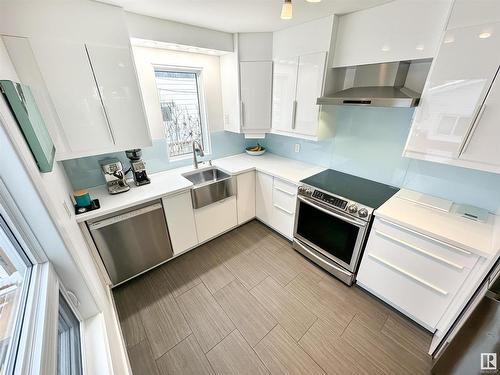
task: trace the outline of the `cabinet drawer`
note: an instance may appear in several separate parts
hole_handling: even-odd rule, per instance
[[[291,195],[296,196],[298,187],[297,185],[280,179],[275,177],[273,185],[274,189],[289,194],[287,195]]]
[[[370,231],[370,236],[365,251],[365,255],[384,263],[390,264],[393,268],[398,269],[404,274],[411,275],[421,283],[426,285],[437,292],[446,295],[454,295],[460,287],[471,270],[456,263],[454,263],[425,249],[413,245],[408,242],[400,240],[384,231],[374,228]]]
[[[388,262],[371,254],[364,254],[357,277],[357,283],[379,297],[431,331],[435,330],[436,325],[450,303],[453,297],[450,293],[443,294],[428,286],[418,281],[410,274],[406,274]]]
[[[286,237],[291,240],[293,239],[293,235],[294,219],[295,218],[294,214],[286,211],[282,208],[278,206],[273,206],[272,217],[272,221],[271,226],[277,231]]]
[[[380,218],[376,218],[371,232],[376,231],[388,238],[393,238],[393,242],[398,242],[402,247],[422,253],[427,253],[428,256],[441,259],[443,262],[447,262],[459,266],[472,269],[477,262],[479,257],[475,254],[457,247],[410,230],[403,227]]]
[[[279,208],[288,213],[293,215],[295,213],[296,203],[296,195],[288,193],[284,190],[274,187],[273,192],[273,206]]]
[[[198,238],[200,243],[216,236],[228,230],[237,225],[237,214],[236,197],[233,196],[222,201],[214,203],[199,209],[194,210],[194,213]]]

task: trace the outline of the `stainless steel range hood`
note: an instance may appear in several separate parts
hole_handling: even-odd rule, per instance
[[[384,107],[414,107],[418,105],[422,89],[430,67],[431,60],[424,60],[406,61],[333,68],[328,72],[327,85],[324,96],[317,99],[317,105],[342,105]]]

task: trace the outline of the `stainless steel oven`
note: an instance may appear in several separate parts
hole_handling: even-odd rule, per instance
[[[306,185],[299,187],[294,230],[294,248],[307,257],[347,284],[352,285],[370,224],[372,209],[325,192]]]

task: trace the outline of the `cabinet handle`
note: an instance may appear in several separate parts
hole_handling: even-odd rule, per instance
[[[289,211],[282,207],[278,205],[274,204],[273,205],[273,206],[282,211],[290,215],[293,215],[294,213],[290,211]]]
[[[481,119],[486,108],[486,104],[483,104],[477,116],[469,133],[465,141],[465,142],[460,151],[459,156],[460,157],[465,153],[469,145],[474,134]]]
[[[442,245],[453,249],[468,255],[472,255],[472,253],[468,251],[451,244],[445,242],[434,238],[424,234],[418,232],[400,225],[379,217],[379,220],[383,222],[398,228],[402,229],[402,230],[416,235],[427,239],[431,241]]]
[[[460,270],[464,270],[464,267],[453,262],[447,260],[441,257],[431,253],[421,248],[402,240],[385,233],[378,230],[374,230],[377,234],[386,238],[392,241],[400,244],[415,251],[437,260]]]
[[[293,101],[292,116],[292,129],[295,129],[296,123],[296,117],[297,105],[297,101],[295,100]]]
[[[107,126],[108,132],[111,137],[113,144],[117,145],[116,144],[116,141],[113,129],[109,120],[109,117],[105,106],[104,101],[101,96],[101,100],[103,115],[104,115]]]
[[[103,96],[101,88],[97,80],[97,78],[95,74],[94,68],[90,54],[87,45],[85,45],[85,49],[87,56],[91,69],[95,84],[96,84],[97,90],[101,104],[101,108],[107,126],[108,132],[112,140],[113,144],[117,145],[116,144],[116,141],[115,137],[109,118],[105,105]]]
[[[404,270],[399,267],[394,265],[387,261],[373,254],[368,254],[368,256],[400,273],[427,287],[445,296],[448,295],[448,292],[439,288],[416,276]]]
[[[241,121],[241,127],[244,128],[245,126],[245,117],[244,106],[244,102],[242,101],[240,101],[240,105]]]
[[[289,195],[290,196],[295,196],[295,193],[290,193],[290,192],[283,189],[275,186],[274,189],[284,193],[285,194]]]

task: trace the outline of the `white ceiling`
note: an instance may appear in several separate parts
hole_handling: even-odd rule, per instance
[[[393,0],[323,0],[319,3],[309,3],[304,0],[293,0],[293,20],[281,20],[280,15],[282,0],[97,0],[99,1],[120,6],[131,12],[228,32],[255,32],[274,31],[323,17],[332,14],[343,14],[367,8],[386,3]]]

